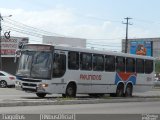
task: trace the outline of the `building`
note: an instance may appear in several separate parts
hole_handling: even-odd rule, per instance
[[[46,44],[57,45],[65,45],[75,47],[79,47],[86,48],[86,39],[78,38],[63,37],[51,36],[43,36],[43,41],[42,42]]]
[[[156,57],[154,58],[160,57],[160,38],[136,38],[134,39],[128,39],[128,46],[127,53],[134,54],[144,55],[151,56]],[[125,52],[125,44],[126,40],[124,38],[122,41],[122,52]]]
[[[16,73],[17,63],[14,63],[15,51],[24,44],[28,43],[29,39],[30,38],[22,37],[11,37],[8,39],[6,39],[6,38],[2,36],[1,41],[1,50],[2,64],[2,68],[0,68],[0,69],[9,73],[14,74]]]

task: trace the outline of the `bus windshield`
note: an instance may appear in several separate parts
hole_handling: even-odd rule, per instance
[[[52,56],[51,52],[45,51],[23,51],[19,61],[19,67],[18,65],[17,75],[20,76],[30,77],[38,79],[38,78],[45,79],[50,79],[51,77],[51,66]]]

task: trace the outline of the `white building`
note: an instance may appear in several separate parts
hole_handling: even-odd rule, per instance
[[[81,47],[86,48],[86,39],[78,38],[63,37],[51,36],[43,36],[43,38],[42,43],[56,45],[66,45],[74,47]]]

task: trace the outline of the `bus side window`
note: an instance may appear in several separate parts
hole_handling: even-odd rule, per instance
[[[80,56],[80,66],[81,70],[92,70],[92,54],[86,53],[81,53]]]
[[[145,73],[148,74],[152,73],[153,71],[153,60],[145,60]]]
[[[119,57],[119,55],[116,59],[116,71],[119,72],[125,72],[125,58],[123,57]]]
[[[126,58],[126,72],[135,72],[135,59],[133,58]]]
[[[115,56],[107,55],[105,57],[105,71],[107,71],[111,72],[115,71]]]
[[[136,59],[136,72],[139,73],[144,73],[144,60],[142,59]]]
[[[66,70],[66,55],[62,54],[59,54],[55,53],[54,55],[53,68],[53,77],[62,77],[64,74]]]
[[[74,70],[78,70],[79,68],[79,53],[77,52],[68,52],[68,68]]]
[[[103,71],[104,69],[104,56],[102,55],[98,55],[94,54],[93,57],[93,70],[96,71]]]

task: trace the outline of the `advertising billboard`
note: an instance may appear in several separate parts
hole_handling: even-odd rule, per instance
[[[130,53],[132,54],[143,55],[148,56],[152,56],[152,41],[146,41],[140,40],[138,41],[130,41]]]

